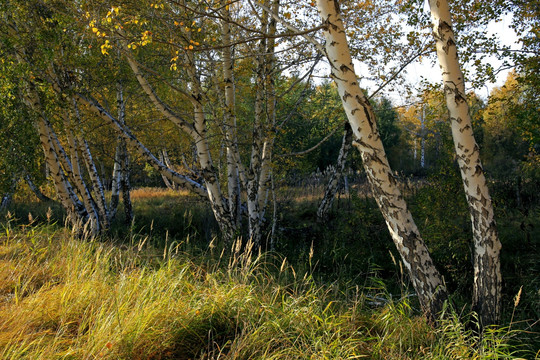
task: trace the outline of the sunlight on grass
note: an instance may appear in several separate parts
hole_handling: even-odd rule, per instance
[[[464,330],[457,327],[457,320],[444,323],[442,330],[435,331],[413,311],[407,299],[395,302],[387,296],[383,307],[372,308],[368,303],[369,289],[351,299],[335,299],[330,286],[317,286],[308,273],[300,279],[285,259],[276,259],[232,251],[230,260],[208,255],[195,259],[178,251],[160,252],[145,243],[121,248],[91,239],[73,239],[70,231],[46,226],[12,228],[8,221],[0,235],[0,358],[6,359],[346,359],[493,358],[494,353],[510,359],[503,334],[495,332],[491,334],[490,346],[471,346]]]
[[[132,199],[136,199],[161,198],[165,196],[168,197],[176,197],[174,198],[183,197],[187,197],[193,194],[187,190],[181,189],[174,191],[167,188],[159,188],[145,187],[143,188],[137,188],[132,190],[130,194],[131,194]]]

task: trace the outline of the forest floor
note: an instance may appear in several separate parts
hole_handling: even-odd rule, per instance
[[[374,244],[364,255],[371,254],[369,262],[347,260],[347,253],[326,235],[315,241],[312,233],[285,242],[284,237],[293,237],[310,226],[309,219],[313,212],[309,199],[282,204],[282,210],[294,210],[293,219],[281,219],[281,233],[276,250],[260,254],[241,253],[235,245],[224,247],[215,236],[217,230],[208,209],[184,194],[145,189],[133,193],[136,219],[130,227],[115,224],[109,237],[84,239],[74,236],[78,231],[59,226],[57,210],[47,219],[46,204],[18,204],[12,216],[1,220],[0,245],[0,359],[387,359],[492,359],[510,358],[539,359],[534,322],[534,311],[523,314],[522,307],[534,308],[535,300],[527,298],[527,288],[521,298],[505,298],[507,318],[502,326],[487,329],[482,336],[475,335],[462,321],[469,316],[463,307],[448,307],[444,318],[436,329],[426,323],[396,261],[388,267],[375,265],[386,260],[373,254],[382,250]],[[382,232],[379,217],[370,211],[369,198],[336,204],[345,212],[350,207],[360,213],[366,233]],[[358,220],[350,218],[346,225],[355,227]],[[27,219],[21,215],[31,209],[33,214]],[[349,236],[338,226],[333,232]],[[327,249],[321,243],[330,240]]]

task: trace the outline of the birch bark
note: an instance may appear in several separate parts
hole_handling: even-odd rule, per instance
[[[178,173],[172,169],[169,168],[155,157],[150,151],[113,116],[93,99],[90,99],[80,94],[76,94],[74,97],[78,102],[88,107],[89,110],[93,112],[116,129],[125,140],[132,147],[154,167],[160,174],[164,174],[169,180],[173,181],[182,187],[186,188],[203,197],[207,197],[207,193],[205,187],[189,178]]]
[[[332,76],[337,85],[344,108],[355,137],[355,145],[360,152],[368,179],[371,185],[373,194],[384,217],[393,240],[399,252],[416,291],[421,305],[428,318],[434,321],[440,312],[447,297],[447,291],[442,277],[435,267],[428,250],[421,237],[393,176],[378,132],[374,113],[371,105],[359,87],[347,42],[343,23],[339,14],[339,4],[334,0],[317,0],[317,6],[325,28],[324,34],[326,41],[325,51],[332,70]]]
[[[352,146],[353,132],[348,122],[342,138],[342,143],[336,164],[336,169],[331,175],[331,176],[326,187],[325,193],[317,211],[317,222],[322,223],[325,221],[338,189],[339,180],[342,176],[345,167],[346,159]]]
[[[109,207],[111,219],[113,219],[116,215],[119,202],[120,189],[121,173],[121,158],[120,139],[119,135],[117,142],[117,144],[115,152],[113,169],[111,185],[111,199]]]
[[[188,51],[186,69],[190,80],[191,94],[191,102],[193,107],[194,123],[194,134],[193,138],[197,149],[197,155],[208,194],[214,215],[220,227],[222,233],[226,241],[232,243],[236,229],[227,201],[223,198],[218,176],[214,167],[208,141],[207,132],[206,119],[202,102],[202,94],[200,80],[198,76],[193,53]]]
[[[29,174],[25,172],[24,177],[24,178],[30,189],[36,196],[40,201],[45,202],[52,201],[52,199],[45,195],[40,189],[33,181]]]
[[[69,180],[67,175],[62,167],[61,160],[68,160],[66,154],[57,154],[57,148],[58,146],[56,137],[51,136],[52,130],[46,115],[42,107],[39,96],[33,84],[28,84],[24,95],[25,101],[28,107],[35,111],[38,116],[35,123],[39,136],[41,145],[44,152],[46,163],[49,169],[49,173],[56,189],[58,198],[60,202],[68,214],[68,218],[73,225],[81,222],[85,225],[89,220],[91,233],[96,234],[99,232],[99,222],[97,218],[97,214],[92,207],[90,203],[84,204],[77,195],[75,190]],[[64,166],[69,170],[69,163]]]
[[[500,268],[500,255],[501,245],[497,233],[492,202],[489,193],[479,154],[479,148],[474,137],[465,90],[464,78],[460,67],[449,7],[447,0],[429,0],[438,58],[443,79],[445,96],[450,115],[450,123],[456,152],[465,192],[471,216],[474,246],[474,259],[473,308],[479,315],[481,326],[495,324],[500,320],[501,304],[501,288],[502,278]]]
[[[251,152],[248,174],[248,178],[246,190],[247,194],[248,217],[250,237],[256,247],[260,245],[261,239],[261,212],[259,200],[259,186],[262,164],[262,154],[264,143],[264,128],[265,106],[266,64],[267,38],[263,35],[259,43],[258,52],[256,56],[255,75],[255,97]],[[261,33],[266,34],[268,30],[268,11],[264,8],[260,17],[261,25]]]
[[[172,168],[172,165],[168,156],[167,150],[166,149],[162,149],[159,155],[159,157],[160,161],[166,165],[167,167]],[[170,181],[167,177],[162,174],[162,178],[167,188],[174,191],[178,190],[177,184],[174,184],[176,183]]]
[[[240,171],[244,172],[241,162],[238,148],[237,129],[234,69],[232,54],[230,21],[231,21],[229,5],[225,4],[222,9],[222,17],[223,17],[221,30],[223,43],[223,52],[222,50],[223,64],[224,96],[224,121],[226,141],[227,176],[228,196],[229,207],[234,224],[238,228],[241,222]]]
[[[276,95],[275,82],[277,70],[276,65],[275,50],[276,44],[275,37],[277,30],[277,23],[276,18],[279,12],[280,0],[274,0],[270,8],[271,12],[268,27],[267,35],[268,37],[265,54],[265,77],[266,125],[265,138],[262,150],[262,160],[258,195],[259,207],[261,214],[260,218],[264,220],[268,199],[268,193],[271,181],[272,158],[275,139],[276,113]]]

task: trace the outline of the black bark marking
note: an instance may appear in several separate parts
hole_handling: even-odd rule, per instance
[[[339,69],[344,73],[349,72],[347,71],[352,71],[351,68],[350,68],[344,64],[342,65],[341,65]]]
[[[483,171],[483,169],[481,165],[479,164],[477,164],[475,168],[475,172],[474,172],[473,176],[478,176],[482,175]]]
[[[462,128],[461,128],[458,130],[462,133],[466,131],[467,130],[471,129],[471,126],[467,124],[467,125]]]

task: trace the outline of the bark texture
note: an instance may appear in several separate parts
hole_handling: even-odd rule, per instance
[[[450,115],[450,121],[454,143],[465,192],[471,215],[474,246],[474,265],[473,308],[479,315],[481,325],[484,326],[497,323],[500,319],[501,307],[501,286],[502,278],[500,268],[500,255],[501,245],[497,233],[492,202],[489,193],[479,154],[479,148],[475,140],[466,97],[464,79],[458,59],[457,49],[447,0],[430,0],[430,5],[438,57],[443,79],[445,96]]]
[[[374,112],[370,103],[361,90],[358,83],[347,42],[343,23],[339,14],[339,4],[333,0],[317,0],[317,6],[325,28],[324,34],[326,41],[326,55],[332,69],[332,76],[337,85],[344,108],[355,137],[355,145],[360,152],[366,173],[372,188],[373,194],[384,217],[393,240],[399,252],[416,291],[421,305],[428,318],[435,320],[447,297],[447,291],[442,277],[435,267],[428,250],[419,233],[415,223],[399,190],[389,165],[376,124]]]
[[[133,148],[161,174],[165,175],[169,180],[173,181],[182,187],[192,191],[202,197],[206,197],[206,189],[199,183],[169,168],[152,154],[143,144],[139,142],[137,138],[111,114],[96,101],[80,94],[76,94],[75,97],[78,103],[82,104],[105,121],[113,126],[120,135],[125,139],[126,143],[130,145]]]
[[[39,200],[43,202],[47,202],[52,201],[52,199],[45,195],[40,189],[33,181],[29,174],[27,172],[24,176],[24,178],[30,189],[36,196]]]
[[[318,208],[317,215],[317,221],[322,224],[326,219],[338,189],[339,181],[341,179],[345,166],[346,160],[352,146],[353,133],[349,123],[347,123],[342,139],[342,143],[336,164],[335,171],[332,173],[325,190],[325,193]]]

